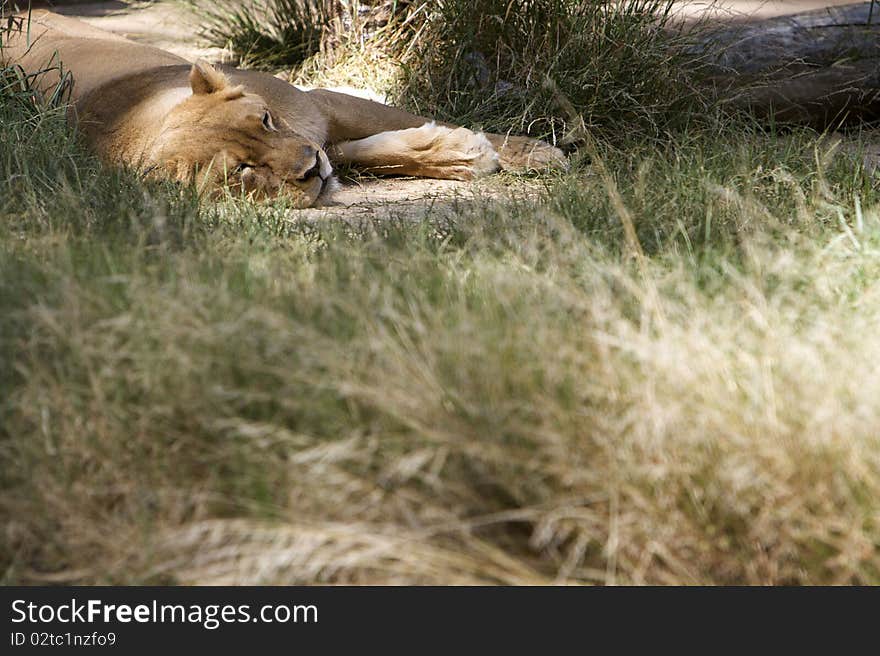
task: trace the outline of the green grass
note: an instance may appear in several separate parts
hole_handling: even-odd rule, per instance
[[[875,179],[850,155],[805,131],[778,135],[735,126],[714,132],[695,130],[623,150],[599,141],[586,168],[546,179],[546,198],[459,204],[452,217],[367,223],[303,223],[280,202],[256,206],[236,199],[202,203],[188,189],[144,184],[131,173],[107,170],[85,152],[60,109],[38,109],[19,88],[5,83],[0,93],[0,434],[0,570],[4,583],[769,583],[880,583],[880,387],[875,370],[880,357],[880,200]]]

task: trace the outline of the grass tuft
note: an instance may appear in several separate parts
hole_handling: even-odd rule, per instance
[[[299,65],[320,51],[323,40],[331,29],[331,23],[336,17],[335,0],[253,0],[243,3],[233,0],[223,0],[207,3],[196,0],[178,0],[198,14],[201,22],[201,36],[212,44],[230,51],[240,66],[268,70]]]
[[[477,124],[491,131],[512,131],[546,137],[561,143],[581,143],[590,132],[620,142],[622,134],[658,137],[671,130],[680,129],[706,113],[710,102],[694,81],[700,59],[687,53],[688,36],[678,32],[669,18],[673,3],[666,0],[640,0],[580,2],[569,0],[486,0],[475,14],[472,3],[465,0],[444,0],[432,4],[424,29],[410,46],[413,55],[407,59],[400,99],[424,113],[467,124]]]

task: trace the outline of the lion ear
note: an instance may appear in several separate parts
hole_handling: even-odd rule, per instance
[[[214,93],[227,87],[228,81],[224,75],[203,59],[198,59],[193,65],[191,69],[189,79],[192,90],[194,95]]]

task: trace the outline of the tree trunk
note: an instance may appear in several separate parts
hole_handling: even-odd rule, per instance
[[[880,3],[863,2],[771,19],[710,32],[702,38],[699,49],[706,53],[712,80],[722,91],[726,101],[737,107],[747,107],[762,117],[773,117],[779,122],[804,123],[819,127],[835,126],[845,121],[880,119]]]

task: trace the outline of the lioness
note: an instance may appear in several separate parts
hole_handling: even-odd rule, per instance
[[[29,75],[58,63],[61,67],[37,79],[43,90],[55,88],[64,70],[72,75],[71,105],[79,126],[94,149],[105,161],[130,166],[150,174],[209,187],[224,184],[260,196],[288,193],[296,205],[307,208],[326,198],[335,185],[330,162],[348,163],[371,172],[462,180],[467,180],[502,169],[538,168],[566,165],[562,151],[535,139],[474,132],[462,127],[440,125],[402,110],[328,90],[303,91],[269,74],[230,68],[220,71],[202,60],[192,64],[168,52],[119,37],[72,18],[43,11],[12,17],[0,54],[4,65],[17,64]]]

